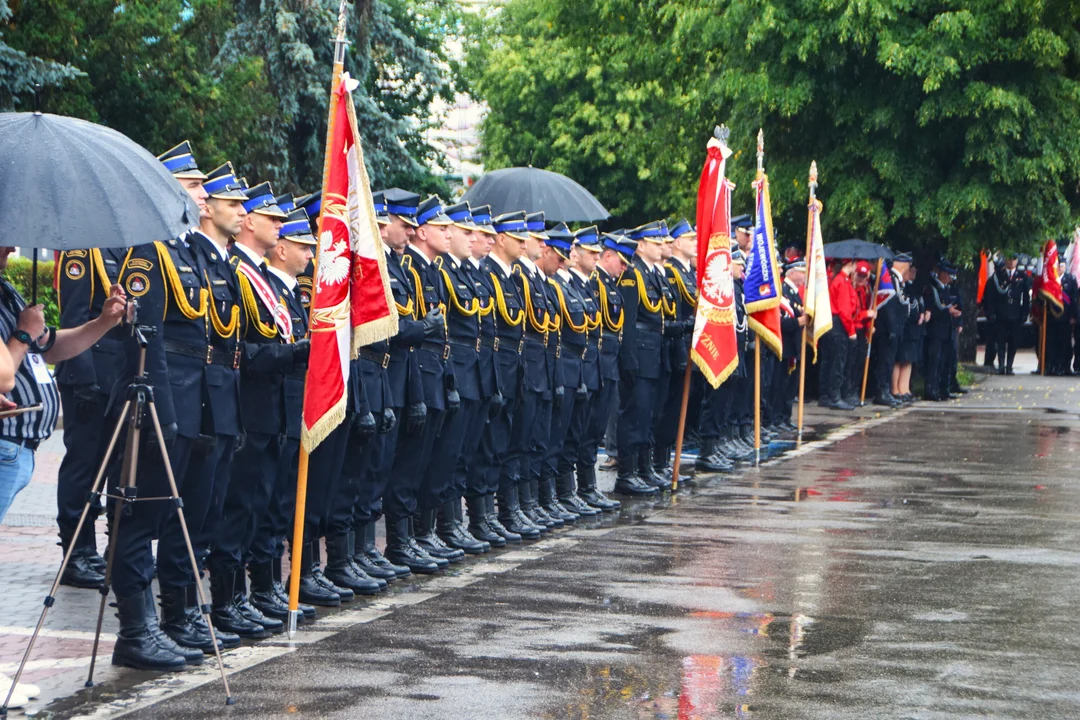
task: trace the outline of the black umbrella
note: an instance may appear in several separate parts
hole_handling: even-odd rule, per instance
[[[882,245],[859,239],[848,239],[841,241],[830,243],[824,245],[824,254],[827,259],[883,260],[892,260],[895,254],[888,248]]]
[[[152,154],[116,130],[79,119],[35,112],[0,114],[0,226],[7,244],[36,249],[70,250],[97,247],[128,247],[174,237],[198,222],[198,209],[178,182]]]
[[[551,222],[596,222],[608,219],[611,215],[590,192],[573,180],[558,173],[530,167],[498,169],[482,176],[462,197],[472,205],[490,205],[494,214],[518,211],[536,212],[542,210],[545,214],[545,220]]]

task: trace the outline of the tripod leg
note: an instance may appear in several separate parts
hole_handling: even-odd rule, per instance
[[[119,536],[121,519],[125,505],[124,501],[117,499],[107,553],[106,571],[101,596],[88,676],[84,686],[93,688],[93,680],[104,614],[110,588],[115,559],[116,546]],[[122,472],[122,480],[119,490],[122,494],[129,488],[135,487],[138,462],[138,448],[140,440],[140,429],[137,421],[138,407],[133,407],[130,399],[125,406],[125,411],[130,410],[130,428],[126,443]]]
[[[200,575],[182,505],[177,502],[176,509],[179,522],[191,563],[193,575],[200,604],[200,610],[208,627],[210,635],[226,695],[226,704],[231,706],[234,702],[231,694],[214,628],[209,613],[209,606],[206,600],[203,587],[201,583]],[[168,453],[155,406],[151,397],[147,403],[154,430],[161,453],[165,460],[164,465],[172,497],[175,501],[179,501],[179,494],[171,466],[168,459]]]
[[[101,464],[91,491],[85,504],[75,531],[67,547],[60,567],[49,592],[44,602],[44,606],[28,645],[0,710],[4,714],[22,674],[42,627],[49,608],[53,605],[60,581],[73,553],[75,544],[81,532],[89,512],[91,499],[97,496],[101,489],[105,474],[123,426],[130,402],[126,401]]]

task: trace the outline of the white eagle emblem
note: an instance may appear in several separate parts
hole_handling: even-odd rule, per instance
[[[348,248],[347,243],[342,240],[335,243],[332,232],[328,230],[322,233],[320,237],[320,249],[318,269],[319,284],[324,286],[340,284],[348,278],[350,269],[350,260],[347,254]]]

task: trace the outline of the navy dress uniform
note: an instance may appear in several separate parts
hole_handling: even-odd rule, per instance
[[[606,509],[601,502],[595,478],[598,449],[603,440],[618,390],[619,378],[619,359],[625,319],[622,295],[619,290],[619,278],[598,265],[589,279],[589,290],[595,299],[600,316],[600,336],[597,343],[600,379],[600,386],[593,398],[589,422],[578,447],[576,464],[579,496],[592,506]],[[635,247],[622,236],[604,233],[600,241],[601,251],[612,251],[617,253],[626,265],[632,262]]]
[[[464,556],[462,552],[447,548],[434,555],[418,543],[415,517],[419,511],[438,506],[434,492],[441,492],[441,488],[424,487],[424,479],[436,437],[442,428],[446,413],[457,401],[457,393],[453,389],[453,369],[448,363],[450,354],[444,310],[447,296],[441,277],[431,260],[410,245],[403,253],[401,263],[414,294],[410,297],[412,317],[423,322],[423,337],[412,349],[418,370],[419,398],[427,410],[422,431],[400,433],[392,470],[393,478],[383,503],[387,521],[387,558],[392,562],[407,566],[414,572],[433,572],[429,567],[432,562],[441,569]],[[429,223],[438,226],[451,224],[438,197],[431,197],[418,205],[416,219],[419,228]],[[423,566],[416,563],[416,555],[423,561]]]
[[[288,618],[288,596],[282,581],[282,561],[285,537],[291,529],[295,502],[305,379],[307,364],[304,358],[298,356],[293,358],[293,367],[283,378],[283,398],[284,432],[270,502],[250,544],[245,559],[250,574],[251,588],[250,602],[266,616],[283,620]],[[298,278],[271,266],[268,270],[268,280],[290,315],[293,344],[307,340],[309,313]],[[309,246],[314,250],[317,244],[312,232],[306,209],[294,207],[290,196],[277,196],[275,203],[288,214],[280,233],[281,240]],[[315,608],[302,603],[300,609],[305,618],[315,616]]]
[[[1002,267],[996,272],[991,285],[996,294],[997,367],[1000,374],[1013,374],[1012,366],[1021,337],[1024,323],[1030,314],[1032,284],[1027,274],[1018,268],[1012,270]],[[1017,259],[1015,253],[1012,258]]]
[[[66,550],[74,532],[98,468],[98,461],[107,449],[108,431],[105,415],[122,354],[122,328],[114,328],[88,350],[73,358],[56,364],[55,377],[65,420],[63,438],[65,452],[57,476],[57,520],[61,546]],[[62,252],[56,260],[57,297],[60,313],[60,328],[75,328],[98,316],[119,274],[128,249],[94,249]],[[93,504],[61,580],[62,584],[86,588],[102,587],[105,560],[97,553],[94,522],[100,513],[100,505]]]
[[[514,446],[514,425],[524,392],[525,303],[512,266],[492,252],[480,262],[480,272],[490,290],[494,305],[492,314],[495,336],[493,342],[494,360],[498,391],[479,447],[477,468],[478,486],[483,492],[466,498],[470,517],[469,528],[473,536],[498,544],[490,538],[495,534],[510,543],[521,543],[522,535],[505,527],[498,515],[508,518],[515,513],[510,510],[517,502],[517,480],[514,470],[518,448]],[[524,212],[513,212],[492,219],[493,230],[516,242],[523,242],[529,236]],[[498,500],[499,513],[494,512],[496,496]]]
[[[883,273],[887,271],[896,294],[884,304],[878,306],[873,339],[872,357],[875,389],[873,403],[880,406],[899,407],[903,403],[892,395],[892,375],[907,322],[909,307],[901,294],[904,281],[898,272],[890,266],[884,266]]]
[[[956,268],[946,260],[940,260],[935,268],[935,273],[930,279],[924,291],[925,304],[930,313],[926,339],[924,377],[925,381],[925,399],[931,401],[948,399],[949,394],[947,372],[948,350],[953,330],[952,319],[948,310],[953,306],[951,290],[936,275],[940,272],[952,273]]]
[[[625,494],[655,494],[659,485],[652,475],[649,455],[658,387],[662,373],[670,368],[670,358],[664,355],[665,308],[665,281],[662,275],[642,259],[641,254],[635,254],[633,261],[623,274],[619,283],[626,319],[620,353],[620,400],[618,434],[618,457],[616,491]],[[663,243],[663,231],[656,222],[633,230],[630,238],[636,242]]]
[[[214,244],[195,228],[181,238],[132,248],[117,280],[129,297],[139,302],[139,323],[156,329],[146,349],[146,372],[153,386],[156,410],[169,447],[169,462],[182,499],[193,548],[199,561],[207,548],[206,520],[213,500],[216,460],[230,454],[239,429],[238,392],[239,349],[237,342],[240,310],[235,299],[235,273],[224,257],[224,249],[213,250],[218,257],[212,271],[202,246]],[[198,662],[189,652],[214,652],[210,634],[199,612],[196,592],[184,539],[176,517],[163,501],[131,503],[116,544],[113,578],[121,624],[121,653],[115,648],[113,662],[148,669],[177,669],[172,650],[158,634],[137,646],[122,643],[139,637],[133,630],[125,637],[126,620],[145,612],[155,569],[150,541],[159,536],[157,572],[161,587],[162,631],[184,651],[184,660]],[[141,452],[136,485],[140,497],[163,497],[169,494],[166,470],[152,433],[144,433],[145,452]],[[245,200],[246,194],[228,166],[221,166],[203,185],[211,198]],[[140,351],[134,338],[125,339],[125,360],[117,388],[135,376]],[[239,636],[218,632],[218,641],[227,647],[239,645]]]
[[[800,318],[805,312],[802,296],[798,287],[786,279],[782,285],[781,326],[783,349],[783,359],[782,370],[784,381],[776,383],[778,389],[774,397],[778,429],[788,432],[798,429],[790,423],[794,400],[798,391],[798,363],[802,362],[802,350]],[[805,261],[797,260],[785,266],[785,272],[796,270],[805,270]]]

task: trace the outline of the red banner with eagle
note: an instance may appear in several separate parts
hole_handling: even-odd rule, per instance
[[[699,295],[691,348],[691,358],[714,389],[725,381],[738,366],[735,301],[730,249],[731,193],[734,185],[725,178],[726,160],[733,153],[722,140],[714,138],[708,142],[706,161],[702,171],[697,202],[698,273]]]
[[[398,331],[398,316],[393,307],[385,254],[376,223],[370,185],[365,165],[351,93],[359,83],[344,74],[338,87],[328,151],[330,159],[326,174],[322,198],[315,280],[313,284],[311,307],[311,347],[303,409],[302,444],[309,453],[345,419],[350,359],[355,358],[360,347],[392,337]]]

